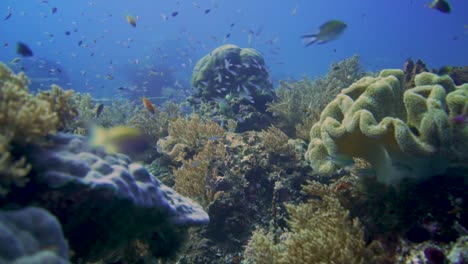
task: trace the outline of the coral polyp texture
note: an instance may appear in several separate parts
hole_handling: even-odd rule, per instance
[[[55,132],[59,121],[57,114],[51,108],[49,102],[35,97],[29,93],[27,86],[29,82],[23,73],[16,75],[4,64],[0,64],[0,134],[4,135],[9,138],[17,142],[30,142],[38,138]]]
[[[0,263],[69,263],[69,249],[60,224],[55,217],[47,211],[43,209],[31,207],[27,207],[16,211],[4,211],[0,212]]]
[[[264,60],[261,54],[255,50],[250,48],[242,48],[230,44],[226,44],[217,48],[199,60],[194,68],[191,82],[193,87],[193,95],[188,98],[189,103],[192,105],[197,113],[203,116],[211,118],[220,123],[224,123],[232,119],[238,121],[237,131],[244,131],[253,129],[258,130],[265,128],[270,124],[270,116],[266,114],[266,104],[275,98],[275,94],[268,70]]]
[[[323,174],[333,173],[338,167],[334,158],[343,155],[364,158],[371,164],[379,181],[388,184],[398,184],[402,178],[422,179],[445,172],[447,168],[461,166],[468,158],[466,150],[468,146],[468,131],[466,125],[453,122],[454,117],[465,114],[468,101],[468,83],[457,87],[448,76],[440,76],[429,73],[418,74],[415,78],[415,87],[405,90],[403,83],[403,72],[399,70],[384,70],[376,77],[364,77],[341,92],[323,111],[319,122],[312,127],[310,135],[311,139],[306,156],[314,169]]]
[[[51,145],[46,147],[42,146],[31,147],[27,156],[35,171],[29,183],[28,195],[36,204],[44,207],[56,215],[63,225],[64,232],[77,259],[97,259],[109,257],[111,252],[123,247],[126,243],[139,239],[143,241],[155,240],[158,244],[152,253],[156,255],[164,255],[163,250],[174,250],[178,244],[175,234],[183,233],[183,229],[188,226],[208,223],[209,217],[200,206],[189,199],[181,196],[168,187],[162,184],[140,164],[132,162],[127,156],[120,154],[108,154],[103,149],[90,147],[86,139],[80,136],[60,133],[50,137]]]

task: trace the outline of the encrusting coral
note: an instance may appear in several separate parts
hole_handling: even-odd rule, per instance
[[[460,164],[468,158],[466,150],[468,146],[468,130],[465,124],[457,124],[452,121],[455,116],[466,114],[462,112],[468,103],[468,83],[457,87],[448,76],[439,76],[429,73],[421,73],[415,77],[415,87],[405,91],[403,84],[403,72],[399,70],[384,70],[376,77],[365,77],[343,90],[322,112],[319,123],[314,125],[310,134],[311,140],[306,156],[313,168],[321,173],[328,174],[337,169],[335,158],[341,155],[364,158],[372,165],[379,181],[388,184],[396,184],[403,178],[423,179],[441,173],[454,164]]]

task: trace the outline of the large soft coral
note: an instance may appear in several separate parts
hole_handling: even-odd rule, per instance
[[[364,158],[372,164],[379,181],[389,184],[396,184],[403,178],[409,177],[419,179],[442,173],[451,165],[467,158],[461,150],[467,146],[467,131],[464,125],[458,126],[451,122],[451,117],[459,115],[467,103],[468,84],[457,87],[448,76],[439,76],[429,73],[423,73],[416,76],[415,81],[416,86],[404,92],[403,81],[403,72],[399,70],[385,70],[377,77],[365,77],[341,92],[322,112],[320,120],[311,130],[311,140],[306,156],[317,171],[324,173],[331,173],[337,168],[336,157],[343,154],[348,156]]]

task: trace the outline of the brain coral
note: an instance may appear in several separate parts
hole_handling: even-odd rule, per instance
[[[364,158],[372,164],[379,181],[388,184],[396,184],[405,177],[420,179],[444,172],[450,166],[463,166],[468,157],[466,153],[468,133],[466,125],[452,122],[452,118],[464,114],[468,103],[468,83],[457,87],[448,76],[439,76],[429,73],[418,74],[415,79],[415,87],[405,91],[403,84],[403,72],[399,70],[384,70],[376,77],[365,77],[343,90],[323,111],[319,122],[312,127],[310,135],[311,139],[306,156],[315,170],[327,174],[337,169],[336,159],[341,155]]]

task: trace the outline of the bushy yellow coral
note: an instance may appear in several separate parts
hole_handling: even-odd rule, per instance
[[[191,159],[185,160],[180,168],[174,171],[175,190],[181,194],[189,197],[199,202],[205,209],[212,200],[213,202],[213,183],[217,176],[218,168],[221,164],[218,163],[221,162],[225,159],[226,153],[224,146],[214,141],[207,141],[202,150]]]
[[[288,143],[288,139],[289,140],[288,136],[282,131],[278,128],[274,126],[270,126],[269,128],[260,132],[259,137],[263,146],[267,152],[273,155],[281,155],[285,156],[294,155],[294,146]]]
[[[274,113],[280,121],[279,126],[289,135],[301,133],[297,131],[293,131],[294,127],[302,128],[297,124],[309,123],[308,127],[310,132],[311,122],[317,121],[321,112],[325,107],[341,90],[360,78],[364,76],[359,61],[359,56],[356,55],[342,61],[332,64],[327,74],[313,81],[306,77],[301,80],[292,82],[284,81],[280,81],[280,85],[276,92],[277,100],[267,104],[267,110]]]
[[[366,245],[364,239],[364,231],[358,219],[351,219],[347,210],[341,206],[337,197],[333,195],[329,188],[316,182],[312,182],[304,189],[308,194],[321,197],[318,199],[312,199],[303,204],[286,206],[290,217],[288,221],[289,230],[281,235],[279,243],[275,245],[271,236],[261,231],[256,231],[248,245],[245,253],[246,263],[267,264],[304,264],[326,263],[347,264],[370,263],[373,253]]]
[[[363,158],[370,162],[376,173],[379,181],[389,184],[396,184],[403,178],[414,178],[419,179],[444,172],[451,163],[466,159],[466,154],[454,153],[453,148],[460,149],[459,145],[467,147],[466,126],[455,126],[450,117],[461,113],[453,113],[458,110],[467,102],[466,91],[468,84],[456,87],[448,76],[440,77],[430,73],[422,73],[415,78],[416,87],[406,90],[402,84],[403,72],[399,70],[385,70],[377,77],[365,77],[343,90],[323,111],[319,122],[313,126],[310,134],[311,140],[306,156],[311,163],[313,168],[322,173],[331,173],[338,167],[334,162],[335,156],[346,155]]]
[[[23,73],[16,75],[9,69],[4,64],[0,64],[0,133],[10,139],[17,143],[27,143],[49,134],[55,133],[59,122],[59,118],[56,112],[53,111],[49,102],[35,97],[29,93],[27,86],[29,82]]]
[[[189,118],[179,118],[169,124],[168,131],[168,137],[159,140],[158,144],[161,148],[163,152],[176,161],[181,161],[185,159],[188,152],[195,152],[203,147],[207,141],[213,140],[221,137],[225,131],[216,123],[210,120],[202,121],[198,115],[193,115]]]
[[[0,135],[0,197],[8,193],[9,187],[11,185],[22,186],[28,181],[27,174],[31,171],[31,166],[27,163],[25,158],[23,157],[17,160],[13,158],[10,152],[10,143],[8,139],[4,136]]]
[[[56,113],[58,118],[57,126],[57,130],[62,130],[66,129],[69,124],[78,116],[78,111],[76,107],[72,102],[72,95],[75,93],[71,90],[64,90],[56,85],[52,85],[50,90],[40,92],[37,96],[38,99],[43,100],[49,102],[51,111]]]

